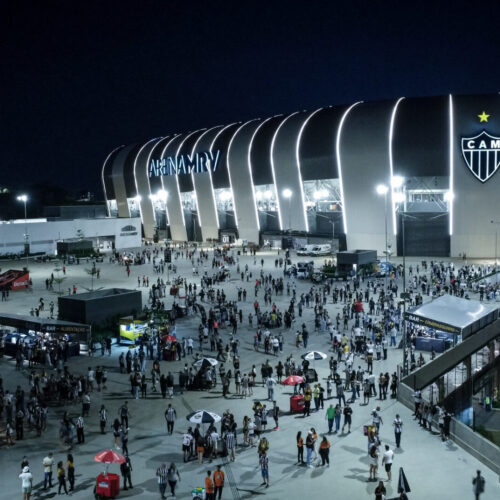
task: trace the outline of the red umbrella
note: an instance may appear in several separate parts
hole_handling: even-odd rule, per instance
[[[106,450],[97,454],[94,458],[96,461],[106,463],[115,463],[120,464],[124,463],[126,459],[125,458],[124,456],[111,450]]]
[[[296,385],[301,383],[305,380],[304,379],[302,376],[292,375],[283,380],[281,383],[283,384],[281,385]]]
[[[162,337],[162,339],[163,341],[168,342],[177,342],[178,339],[175,337],[171,335],[168,334]]]

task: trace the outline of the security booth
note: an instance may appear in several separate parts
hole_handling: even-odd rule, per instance
[[[41,363],[45,361],[47,353],[52,357],[61,346],[64,350],[67,356],[76,356],[88,348],[88,343],[90,339],[91,329],[90,325],[53,319],[2,313],[0,317],[0,331],[5,355],[15,356],[20,346],[23,350],[32,349],[35,360]]]
[[[337,267],[335,269],[335,276],[338,278],[348,279],[361,274],[368,276],[376,274],[377,254],[376,250],[354,250],[352,251],[343,251],[336,254]]]
[[[442,352],[453,346],[477,332],[498,318],[498,304],[465,299],[446,294],[430,302],[412,309],[405,313],[405,319],[408,329],[415,337],[415,349],[427,351]]]

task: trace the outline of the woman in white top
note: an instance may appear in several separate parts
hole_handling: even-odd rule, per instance
[[[370,474],[369,481],[375,481],[377,480],[376,473],[377,475],[379,453],[377,448],[378,447],[374,445],[370,448],[369,457],[369,462],[370,466],[369,473]]]
[[[253,439],[254,439],[255,429],[255,424],[251,418],[250,417],[248,424],[248,443],[250,446],[254,446]]]

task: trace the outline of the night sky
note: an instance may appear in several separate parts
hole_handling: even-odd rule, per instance
[[[42,181],[74,190],[89,189],[102,198],[100,171],[106,155],[117,146],[171,133],[281,113],[364,100],[445,94],[490,93],[500,92],[500,4],[496,1],[434,1],[430,2],[388,1],[222,1],[63,1],[3,2],[0,58],[2,64],[0,122],[2,154],[0,186],[21,187]]]

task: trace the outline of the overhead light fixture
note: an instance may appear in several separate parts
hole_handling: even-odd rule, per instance
[[[397,176],[393,176],[391,182],[393,188],[399,188],[403,185],[404,181],[404,177],[396,175]]]
[[[385,195],[388,191],[388,187],[387,186],[383,184],[380,184],[376,186],[376,190],[377,194],[381,195]]]
[[[322,189],[314,191],[313,196],[315,200],[319,200],[324,199],[328,197],[328,191],[325,189]]]

